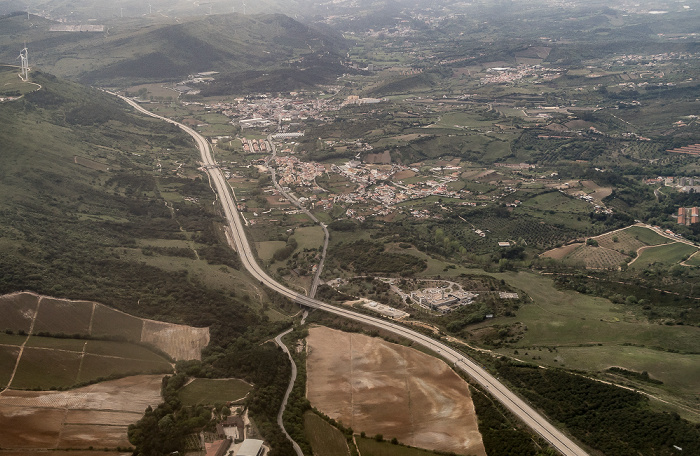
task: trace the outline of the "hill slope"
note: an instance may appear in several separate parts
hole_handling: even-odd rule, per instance
[[[217,71],[224,73],[287,68],[310,57],[323,58],[323,62],[337,62],[346,45],[343,38],[322,33],[281,14],[253,16],[228,14],[195,18],[179,23],[167,18],[156,24],[139,20],[133,20],[107,27],[104,33],[49,32],[51,22],[41,19],[27,21],[26,16],[10,15],[0,18],[0,43],[3,49],[0,53],[0,60],[12,61],[25,41],[31,52],[32,65],[60,76],[69,77],[86,83],[108,85],[179,79],[196,72]],[[340,69],[333,69],[332,74],[337,74]]]
[[[33,73],[33,79],[44,87],[14,102],[0,104],[0,195],[0,293],[28,290],[60,297],[100,301],[142,316],[204,326],[218,327],[216,314],[227,313],[237,322],[234,329],[240,333],[259,318],[244,304],[231,305],[234,289],[214,289],[202,283],[203,277],[222,267],[209,267],[205,258],[228,250],[220,245],[214,223],[219,217],[210,206],[214,195],[196,170],[196,155],[188,139],[176,127],[135,115],[113,97],[42,73]],[[248,280],[234,269],[238,265],[232,252],[224,261],[228,266],[226,275],[232,283]],[[172,172],[174,160],[184,165],[177,173]],[[183,194],[198,199],[199,204],[184,201]],[[195,250],[204,258],[192,262]]]

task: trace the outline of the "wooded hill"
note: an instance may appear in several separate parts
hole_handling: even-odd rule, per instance
[[[54,23],[38,17],[16,13],[0,17],[0,61],[13,61],[25,42],[31,53],[31,67],[90,84],[103,85],[117,85],[153,81],[178,80],[196,72],[217,71],[225,74],[259,70],[271,71],[288,68],[303,69],[307,60],[314,68],[327,63],[331,73],[319,76],[323,80],[341,74],[343,68],[337,65],[346,45],[342,37],[313,29],[281,14],[255,15],[230,14],[193,18],[177,24],[173,18],[163,18],[156,23],[142,19],[126,19],[122,22],[105,25],[106,32],[75,33],[71,32],[51,32],[50,28]]]

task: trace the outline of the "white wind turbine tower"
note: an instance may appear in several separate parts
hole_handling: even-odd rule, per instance
[[[243,11],[243,15],[247,14],[246,13],[246,6],[247,6],[244,0],[242,3]]]
[[[21,62],[21,77],[24,81],[28,81],[29,64],[28,61],[28,50],[25,44],[25,48],[21,50],[18,58],[20,58]]]

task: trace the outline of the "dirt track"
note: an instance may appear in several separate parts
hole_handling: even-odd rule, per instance
[[[323,327],[310,329],[307,347],[307,395],[313,406],[358,431],[364,431],[371,435],[381,433],[386,438],[396,437],[402,443],[428,449],[486,456],[467,384],[442,361],[416,350],[359,334],[342,332]]]

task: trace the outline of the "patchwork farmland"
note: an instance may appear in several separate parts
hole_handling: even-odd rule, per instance
[[[138,318],[94,302],[65,300],[41,296],[31,293],[25,292],[0,296],[0,313],[3,317],[0,329],[33,334],[41,333],[89,336],[100,338],[114,338],[131,342],[149,344],[176,360],[201,359],[201,350],[209,344],[209,328],[199,328]]]
[[[589,269],[615,269],[626,263],[633,267],[644,267],[656,261],[671,264],[679,263],[685,258],[697,251],[696,247],[684,243],[676,242],[642,225],[634,225],[621,230],[614,231],[590,238],[598,245],[594,245],[579,243],[553,249],[543,253],[542,257],[561,260],[568,264],[580,266]]]
[[[126,449],[131,446],[127,438],[127,426],[140,419],[147,406],[155,406],[161,401],[160,392],[162,375],[128,377],[64,392],[50,391],[38,392],[6,390],[0,394],[0,440],[5,455],[36,454],[36,450],[86,450],[94,448]]]
[[[191,327],[140,319],[93,302],[61,300],[28,293],[17,293],[0,297],[0,312],[3,316],[4,331],[0,336],[0,388],[16,390],[33,390],[66,389],[112,378],[138,374],[164,374],[173,372],[172,359],[199,359],[202,349],[209,341],[208,329]]]
[[[209,340],[209,329],[144,320],[109,308],[98,303],[49,298],[31,293],[16,293],[0,297],[1,332],[0,337],[0,445],[5,455],[18,456],[56,450],[73,451],[85,456],[94,448],[120,452],[131,446],[127,438],[127,427],[141,418],[145,408],[161,402],[160,391],[163,374],[173,373],[172,359],[198,359]]]

